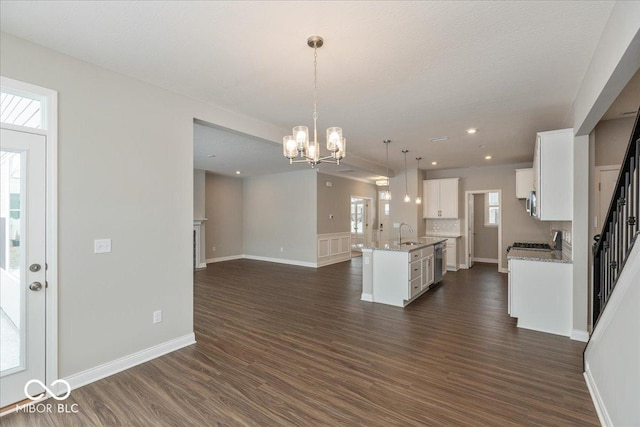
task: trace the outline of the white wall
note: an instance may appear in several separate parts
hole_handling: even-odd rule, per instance
[[[585,352],[585,375],[602,424],[606,426],[636,426],[640,425],[640,355],[640,335],[638,331],[640,324],[640,311],[638,307],[640,296],[640,246],[637,241],[618,280],[617,285],[597,325]]]
[[[588,135],[594,128],[619,94],[640,67],[640,1],[617,1],[613,9],[583,80],[574,102],[574,119],[573,127],[578,135]]]
[[[197,118],[273,141],[278,140],[285,130],[229,112],[86,63],[2,33],[0,39],[0,62],[4,76],[58,91],[59,121],[58,235],[59,267],[59,376],[65,377],[191,333],[193,329],[192,243],[193,217],[193,119]],[[93,241],[97,238],[112,238],[113,253],[93,255]],[[163,309],[163,322],[152,325],[152,311]]]
[[[316,238],[317,224],[317,173],[312,169],[255,177],[244,178],[243,210],[244,222],[244,254],[250,257],[288,260],[301,263],[315,264],[317,260]]]

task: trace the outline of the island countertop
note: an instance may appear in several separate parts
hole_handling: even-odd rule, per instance
[[[404,252],[409,252],[420,249],[437,244],[437,243],[446,242],[447,238],[433,237],[421,237],[416,240],[412,239],[408,239],[405,241],[415,243],[410,245],[406,244],[399,245],[397,241],[377,242],[376,244],[364,245],[362,249],[391,251]]]

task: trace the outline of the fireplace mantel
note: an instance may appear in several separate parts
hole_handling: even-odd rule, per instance
[[[201,262],[202,239],[203,235],[202,230],[203,223],[208,219],[206,218],[194,218],[193,223],[194,236],[193,241],[194,247],[193,268],[196,269],[206,268],[206,262]]]

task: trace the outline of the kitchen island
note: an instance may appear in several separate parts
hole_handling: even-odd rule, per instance
[[[403,307],[412,302],[440,280],[435,274],[436,262],[440,262],[439,271],[446,274],[446,258],[436,260],[436,253],[433,247],[438,244],[446,248],[446,238],[434,238],[424,237],[412,242],[407,242],[400,244],[393,242],[376,244],[363,247],[363,290],[361,300]]]

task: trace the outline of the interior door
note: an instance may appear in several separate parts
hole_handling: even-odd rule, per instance
[[[354,249],[360,249],[365,243],[365,203],[363,199],[359,198],[351,198],[351,225],[352,245]]]
[[[45,299],[46,291],[45,269],[45,136],[2,128],[0,140],[0,364],[0,408],[25,399],[24,386],[33,378],[45,383]],[[35,383],[29,387],[30,394],[42,392]]]
[[[469,268],[473,267],[474,263],[473,259],[474,257],[475,228],[474,215],[474,195],[469,193],[468,198],[468,228],[467,232],[468,246],[468,257],[467,264]]]
[[[599,173],[598,198],[598,214],[597,221],[594,226],[599,234],[603,226],[613,194],[619,173],[619,167],[615,167],[613,168],[601,169]]]

